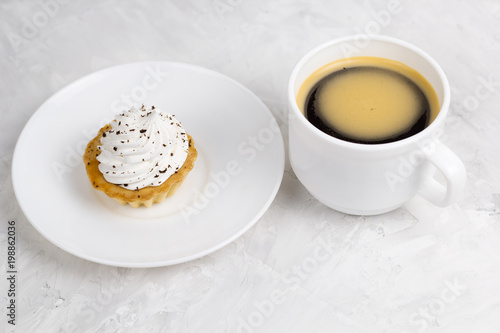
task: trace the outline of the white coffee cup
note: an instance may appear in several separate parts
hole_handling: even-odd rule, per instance
[[[462,192],[466,181],[466,173],[464,165],[454,153],[439,141],[449,108],[450,100],[450,90],[448,81],[441,67],[427,54],[409,43],[389,37],[379,36],[362,39],[356,36],[329,41],[318,46],[306,54],[295,66],[290,76],[288,88],[289,120],[289,145],[291,165],[299,180],[315,198],[329,207],[345,213],[359,215],[371,215],[383,213],[398,208],[417,194],[423,197],[433,204],[443,207],[452,204]],[[440,105],[439,113],[432,123],[422,131],[405,139],[389,143],[379,144],[360,144],[341,140],[324,133],[309,122],[296,104],[296,97],[302,83],[315,71],[330,62],[353,56],[371,56],[387,58],[401,62],[417,70],[429,81],[436,91]],[[446,181],[442,183],[435,179],[437,170]]]

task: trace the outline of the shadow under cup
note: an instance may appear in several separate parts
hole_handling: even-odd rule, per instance
[[[329,207],[346,213],[360,215],[371,215],[390,211],[402,205],[417,193],[425,179],[432,178],[436,169],[431,163],[423,158],[404,175],[397,174],[402,162],[422,147],[422,143],[431,140],[436,141],[442,130],[450,101],[450,94],[448,81],[442,69],[430,56],[409,43],[388,37],[380,36],[365,39],[355,36],[330,41],[320,45],[309,52],[297,63],[291,74],[288,87],[290,161],[295,174],[312,195]],[[400,62],[416,70],[425,77],[435,90],[439,101],[439,112],[433,122],[420,132],[402,140],[380,144],[363,144],[344,141],[324,133],[308,121],[296,103],[297,94],[303,82],[318,69],[336,60],[358,56],[365,56],[386,58]],[[401,180],[395,184],[389,182],[387,175],[392,172]],[[437,191],[446,193],[446,188]]]

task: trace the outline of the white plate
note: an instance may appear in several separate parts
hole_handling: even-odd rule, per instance
[[[30,119],[22,132],[15,149],[12,171],[15,194],[26,217],[43,236],[62,249],[82,258],[104,264],[127,267],[150,267],[176,264],[204,256],[228,244],[246,231],[262,216],[273,200],[281,182],[284,169],[284,143],[276,122],[268,108],[250,91],[240,84],[216,72],[190,65],[167,62],[144,62],[113,67],[89,75],[62,89],[43,104]],[[82,157],[86,145],[101,126],[113,119],[115,114],[131,105],[154,105],[175,115],[194,139],[199,155],[195,166],[175,195],[150,208],[135,208],[121,205],[92,188],[83,166]]]

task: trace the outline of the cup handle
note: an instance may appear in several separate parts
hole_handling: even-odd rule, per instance
[[[466,181],[466,171],[463,163],[450,149],[440,142],[435,141],[435,148],[430,154],[426,155],[427,160],[435,166],[444,177],[446,181],[446,187],[432,177],[425,179],[418,193],[429,202],[440,207],[444,207],[449,205],[456,201],[464,189]]]

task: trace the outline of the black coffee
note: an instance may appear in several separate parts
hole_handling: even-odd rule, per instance
[[[419,73],[411,68],[401,63],[386,59],[371,57],[358,57],[346,59],[330,64],[314,73],[305,81],[299,92],[297,100],[302,103],[304,116],[316,127],[327,134],[346,141],[364,144],[379,144],[392,142],[404,139],[425,129],[432,121],[439,110],[439,106],[436,94],[429,82]]]

